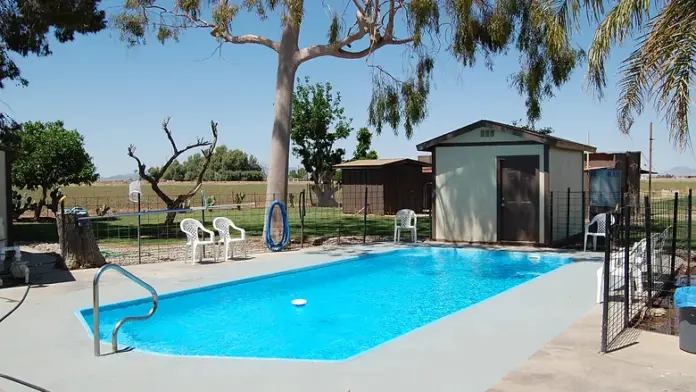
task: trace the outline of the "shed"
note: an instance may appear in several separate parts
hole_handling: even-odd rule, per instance
[[[432,181],[432,173],[424,173],[422,168],[431,166],[427,163],[405,158],[392,159],[356,160],[332,166],[342,170],[342,179],[343,212],[348,214],[362,212],[365,206],[365,190],[367,189],[368,214],[389,215],[394,214],[401,209],[410,209],[419,214],[430,206],[424,206],[425,183]]]
[[[491,243],[504,242],[520,242],[540,244],[551,244],[583,231],[584,210],[579,204],[574,214],[554,212],[550,199],[552,192],[567,193],[569,188],[581,201],[584,189],[583,166],[584,152],[596,152],[595,147],[489,120],[481,120],[417,145],[418,151],[430,151],[432,155],[434,182],[433,193],[433,239],[438,241]]]

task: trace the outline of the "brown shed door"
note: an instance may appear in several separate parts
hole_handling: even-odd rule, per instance
[[[520,241],[539,242],[539,156],[520,156],[498,157],[498,241]]]

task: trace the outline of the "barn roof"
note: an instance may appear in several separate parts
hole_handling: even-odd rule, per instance
[[[488,128],[515,135],[521,137],[526,140],[536,142],[542,144],[547,144],[557,148],[571,150],[595,152],[595,147],[579,143],[569,140],[548,135],[541,134],[511,125],[488,120],[480,120],[450,132],[417,145],[418,151],[430,151],[434,147],[460,135],[482,128]]]
[[[393,159],[383,159],[361,160],[357,160],[341,163],[342,164],[333,165],[333,168],[339,168],[346,169],[357,168],[380,167],[400,163],[409,163],[418,165],[423,166],[432,166],[428,163],[415,160],[407,158],[397,158]]]

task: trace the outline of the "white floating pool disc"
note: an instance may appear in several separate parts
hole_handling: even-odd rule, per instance
[[[297,306],[303,306],[307,304],[307,300],[305,299],[295,299],[291,301],[292,305]]]

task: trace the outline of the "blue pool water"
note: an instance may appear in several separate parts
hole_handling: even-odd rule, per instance
[[[526,253],[464,249],[423,247],[363,256],[314,268],[180,292],[161,296],[159,309],[151,319],[124,324],[119,335],[120,345],[158,353],[182,355],[329,360],[345,359],[521,284],[570,262],[571,258],[560,256],[546,256],[531,258]],[[101,306],[101,340],[108,342],[114,325],[125,316],[147,313],[151,303],[146,299]],[[92,328],[92,308],[79,311],[88,327]],[[289,302],[296,298],[305,298],[309,302],[303,307],[294,307]]]

